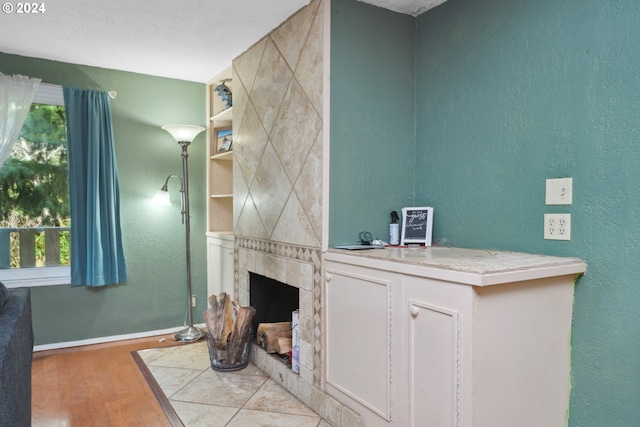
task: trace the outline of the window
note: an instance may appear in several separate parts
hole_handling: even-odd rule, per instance
[[[8,286],[38,286],[70,283],[69,230],[70,225],[68,187],[65,111],[62,86],[40,84],[22,130],[20,138],[15,144],[10,156],[0,170],[0,280]]]

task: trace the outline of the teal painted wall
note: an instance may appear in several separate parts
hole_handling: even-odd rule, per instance
[[[588,262],[587,274],[576,283],[572,336],[572,380],[569,426],[640,426],[640,287],[636,284],[640,269],[640,143],[640,4],[635,0],[604,2],[593,0],[482,0],[451,0],[416,18],[415,53],[415,86],[401,78],[407,84],[395,92],[415,94],[415,121],[396,117],[383,123],[374,103],[386,99],[403,106],[399,98],[380,96],[380,84],[369,77],[371,70],[367,51],[381,63],[386,56],[380,49],[381,42],[411,27],[411,23],[384,11],[352,1],[336,0],[332,2],[331,107],[331,164],[330,245],[348,242],[359,229],[384,229],[388,206],[378,209],[381,200],[400,206],[405,202],[435,206],[434,239],[447,238],[457,247],[487,248],[580,257]],[[413,182],[397,162],[380,176],[369,170],[364,177],[349,167],[356,157],[361,164],[384,164],[392,153],[368,146],[368,138],[386,125],[399,127],[392,133],[411,134],[401,126],[415,126],[415,141],[401,147],[405,159],[416,156]],[[548,206],[544,205],[545,178],[574,177],[574,201],[572,206]],[[543,213],[572,213],[572,240],[568,242],[543,240]],[[370,213],[365,226],[360,206],[366,206]],[[385,185],[396,179],[398,186]]]
[[[181,150],[170,135],[159,127],[168,124],[205,124],[205,89],[204,84],[44,60],[0,53],[0,72],[42,78],[42,82],[103,90],[116,90],[119,96],[112,103],[114,133],[121,191],[121,212],[122,230],[129,282],[125,284],[98,288],[60,286],[32,288],[32,306],[36,344],[45,344],[148,331],[184,325],[187,306],[185,260],[185,234],[180,215],[179,183],[176,179],[169,181],[173,205],[167,209],[153,206],[151,199],[170,173],[181,174]],[[206,307],[205,182],[205,133],[196,138],[189,149],[189,161],[192,226],[192,278],[194,293],[200,300],[194,312],[194,321],[200,324]]]
[[[359,231],[370,231],[373,237],[388,241],[390,212],[410,204],[414,197],[415,143],[414,124],[415,40],[416,18],[391,12],[352,1],[340,0],[332,2],[331,21],[331,98],[330,211],[330,246],[357,243]]]
[[[637,283],[640,270],[640,84],[640,3],[635,0],[605,2],[594,0],[557,1],[553,0],[452,0],[418,18],[417,81],[417,175],[426,177],[417,181],[416,200],[435,206],[434,238],[446,237],[458,247],[481,247],[580,257],[588,262],[587,274],[576,283],[572,339],[572,387],[570,405],[570,426],[640,426],[640,288]],[[545,178],[574,177],[574,201],[572,206],[544,206]],[[572,213],[572,241],[543,241],[543,214],[557,212]]]

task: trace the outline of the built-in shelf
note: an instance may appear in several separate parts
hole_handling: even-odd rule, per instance
[[[206,152],[207,170],[207,193],[209,197],[207,201],[207,291],[209,296],[223,292],[233,295],[234,287],[234,246],[233,223],[233,153],[230,145],[226,145],[217,139],[220,131],[228,131],[220,135],[223,139],[228,136],[228,132],[233,126],[233,107],[226,108],[226,103],[214,89],[223,81],[233,91],[231,66],[208,82],[206,87],[208,124],[207,129],[207,148]],[[227,151],[218,151],[223,145]]]
[[[220,238],[228,240],[233,240],[234,236],[233,231],[229,230],[230,231],[209,231],[204,234],[208,237],[211,237]]]
[[[232,122],[233,112],[233,107],[230,107],[212,116],[210,120],[215,124],[213,125],[217,125],[225,123],[230,123]]]
[[[216,154],[211,156],[211,160],[232,160],[233,158],[233,151],[230,150],[230,151],[225,152]]]
[[[210,119],[208,124],[207,135],[208,142],[207,151],[207,193],[209,197],[207,205],[208,216],[207,227],[207,232],[220,232],[231,233],[233,225],[233,152],[230,148],[228,151],[218,152],[219,146],[217,135],[219,131],[232,129],[233,117],[233,107],[226,108],[226,103],[214,89],[223,81],[233,91],[232,69],[229,67],[207,83],[207,115]],[[212,266],[210,270],[217,270],[219,266]]]

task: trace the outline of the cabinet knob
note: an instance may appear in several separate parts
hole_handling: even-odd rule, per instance
[[[326,272],[325,277],[326,282],[330,282],[332,279],[332,275],[328,273],[327,274]]]
[[[419,309],[415,305],[411,305],[410,310],[410,312],[413,317],[417,317],[417,316],[419,313]]]

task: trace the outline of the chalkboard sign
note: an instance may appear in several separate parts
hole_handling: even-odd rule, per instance
[[[431,246],[432,236],[433,212],[433,207],[406,207],[402,209],[402,223],[401,246],[410,243],[422,243],[426,246]]]

